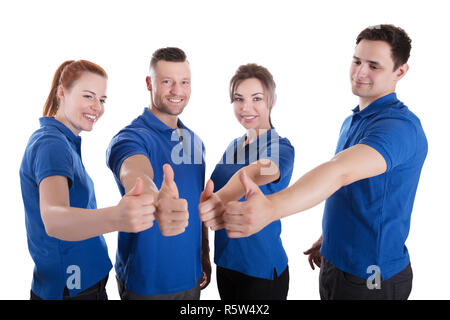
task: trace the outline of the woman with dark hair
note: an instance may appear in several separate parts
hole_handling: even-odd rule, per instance
[[[152,196],[142,195],[142,182],[138,178],[134,189],[123,197],[118,205],[97,210],[93,183],[83,165],[81,157],[81,131],[91,131],[94,125],[103,114],[106,97],[107,74],[100,66],[85,60],[65,61],[56,71],[40,122],[40,128],[33,133],[28,142],[23,158],[20,170],[20,176],[29,250],[35,264],[31,293],[31,300],[51,299],[56,300],[66,299],[85,300],[108,300],[105,287],[112,264],[109,258],[106,244],[102,234],[119,230],[138,232],[152,226],[154,209]]]
[[[230,82],[230,96],[236,118],[246,131],[245,135],[235,139],[230,143],[221,160],[216,167],[201,196],[200,216],[205,225],[215,231],[215,262],[217,266],[217,277],[219,293],[222,300],[249,300],[258,299],[285,300],[288,292],[289,282],[288,260],[280,239],[281,227],[280,221],[276,221],[251,237],[240,239],[232,239],[233,235],[228,234],[224,227],[222,216],[225,203],[244,198],[245,191],[240,181],[249,177],[258,184],[264,194],[274,193],[288,187],[292,173],[294,161],[294,150],[288,139],[279,137],[271,121],[270,114],[276,100],[275,83],[271,74],[266,68],[255,64],[241,65]]]

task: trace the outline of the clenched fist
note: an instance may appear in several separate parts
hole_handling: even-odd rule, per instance
[[[214,187],[213,181],[209,180],[206,185],[204,190],[201,195],[199,207],[200,219],[204,224],[207,228],[211,228],[211,230],[216,231],[224,227],[223,215],[224,211],[224,205],[217,193],[213,193]]]
[[[172,168],[169,164],[165,164],[163,167],[164,178],[158,194],[156,205],[156,213],[155,215],[162,235],[167,236],[174,236],[183,233],[188,225],[189,214],[187,200],[179,198],[178,189],[174,179],[174,173]]]
[[[154,213],[155,213],[154,194],[143,193],[143,182],[141,178],[137,178],[134,187],[126,193],[116,207],[117,208],[115,217],[116,225],[116,230],[126,232],[132,232],[134,233],[143,231],[153,226],[153,222],[155,218]]]

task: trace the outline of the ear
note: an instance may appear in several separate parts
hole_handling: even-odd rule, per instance
[[[151,80],[150,76],[147,76],[146,79],[147,88],[150,92],[152,91],[152,87]]]
[[[62,101],[64,98],[65,94],[64,89],[62,85],[58,85],[56,94],[59,100]]]
[[[272,109],[275,105],[277,101],[277,95],[275,92],[273,95],[272,107],[271,105]]]
[[[272,98],[271,105],[269,109],[269,115],[272,111],[272,110],[276,103],[277,99],[277,95],[278,94],[274,93]]]
[[[402,65],[395,71],[396,75],[396,81],[398,81],[404,77],[409,69],[409,65],[406,63]]]

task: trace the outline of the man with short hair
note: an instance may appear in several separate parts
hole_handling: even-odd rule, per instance
[[[137,177],[141,177],[145,184],[145,192],[152,194],[156,210],[154,227],[139,233],[119,233],[119,239],[115,266],[121,299],[176,300],[186,299],[199,300],[201,290],[209,284],[211,270],[207,234],[203,229],[198,210],[200,196],[204,186],[205,167],[204,156],[204,145],[198,136],[183,124],[178,117],[187,105],[191,91],[191,78],[189,64],[183,51],[178,48],[163,48],[155,51],[151,59],[149,76],[145,80],[151,96],[150,106],[138,117],[113,137],[107,152],[107,164],[113,173],[121,193],[126,193],[132,186]]]
[[[266,197],[244,173],[240,178],[246,190],[246,202],[231,202],[227,204],[223,218],[229,237],[245,237],[257,232],[270,223],[288,215],[308,209],[326,200],[322,226],[323,236],[307,252],[311,266],[314,270],[313,262],[320,267],[320,295],[322,299],[408,299],[412,286],[412,273],[408,251],[405,244],[409,231],[412,208],[421,171],[428,150],[426,137],[419,120],[397,97],[395,91],[397,82],[407,73],[411,42],[405,31],[392,25],[381,25],[364,29],[357,38],[350,74],[352,92],[359,97],[359,104],[344,122],[341,129],[335,156],[329,161],[308,172],[289,188]]]

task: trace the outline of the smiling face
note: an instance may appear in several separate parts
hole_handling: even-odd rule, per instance
[[[59,99],[59,108],[54,118],[67,126],[76,136],[82,131],[92,131],[95,122],[104,114],[104,105],[106,98],[107,78],[90,72],[84,72],[79,79],[74,82],[71,88],[64,88],[61,84],[58,88],[57,94]]]
[[[394,70],[394,62],[392,58],[391,47],[387,42],[383,41],[362,40],[356,47],[350,71],[351,84],[353,93],[360,98],[360,107],[363,108],[379,98],[395,91],[396,84],[406,73],[409,67],[406,63]]]
[[[233,99],[234,110],[236,118],[243,127],[247,129],[269,129],[271,128],[269,120],[270,110],[268,106],[268,97],[265,88],[259,80],[255,78],[250,78],[241,81],[237,86],[234,92]]]
[[[178,116],[183,111],[189,100],[191,92],[191,78],[189,65],[187,61],[183,62],[172,62],[163,60],[157,62],[156,67],[151,69],[150,77],[147,78],[147,85],[148,89],[151,93],[151,103],[152,109],[164,117],[165,116]]]

